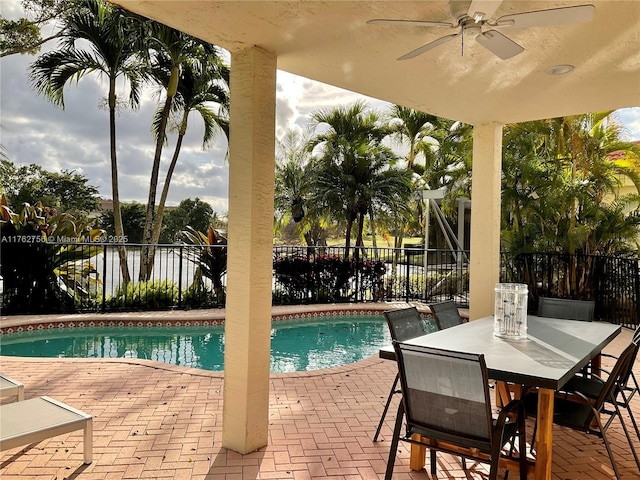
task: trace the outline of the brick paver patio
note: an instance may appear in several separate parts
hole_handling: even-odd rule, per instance
[[[293,479],[366,480],[383,478],[397,401],[393,405],[382,433],[383,441],[374,444],[371,440],[396,370],[395,363],[372,358],[349,366],[307,373],[274,374],[271,378],[269,445],[254,453],[242,455],[221,448],[222,396],[222,374],[137,360],[112,360],[34,359],[0,357],[0,370],[25,383],[25,397],[48,395],[94,415],[94,462],[90,465],[82,465],[82,432],[67,434],[27,447],[3,452],[0,457],[1,480],[46,479],[111,480],[149,478],[238,480],[243,479]],[[555,426],[553,478],[559,480],[601,480],[614,477],[602,440]],[[458,458],[439,453],[439,473],[436,478],[425,472],[411,472],[408,465],[408,445],[401,445],[396,463],[394,479],[486,479],[488,470],[485,465],[468,462],[468,471],[463,471]],[[608,432],[624,479],[640,479],[638,472],[619,423],[615,421]],[[617,354],[630,340],[632,331],[626,330],[604,351]],[[636,418],[640,419],[640,398],[633,399]],[[640,375],[638,361],[634,370]]]

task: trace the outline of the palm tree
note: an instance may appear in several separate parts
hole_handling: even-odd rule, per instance
[[[392,105],[388,114],[391,136],[401,145],[408,143],[409,148],[405,157],[407,170],[413,174],[416,159],[421,153],[427,161],[432,155],[433,140],[431,136],[435,127],[438,123],[437,117],[426,113],[398,105]],[[396,249],[393,263],[392,272],[396,272],[396,266],[399,260],[403,241],[410,219],[399,216],[400,224],[396,225],[394,245]],[[421,213],[421,189],[422,179],[416,175],[412,186],[413,196],[412,203],[414,207],[407,210],[410,216],[414,212]]]
[[[391,136],[398,140],[398,143],[403,144],[407,141],[409,147],[406,157],[406,165],[408,170],[413,170],[414,164],[416,159],[421,153],[425,153],[424,144],[431,145],[433,144],[431,137],[435,127],[439,124],[439,119],[433,115],[398,105],[392,105],[388,114],[389,118],[389,127],[391,131]]]
[[[316,171],[315,188],[318,200],[337,216],[344,216],[346,220],[345,243],[345,257],[349,256],[352,226],[358,220],[357,246],[363,246],[362,235],[365,217],[368,213],[370,206],[378,207],[387,206],[394,207],[405,204],[410,194],[410,178],[406,170],[393,169],[389,166],[396,158],[391,149],[381,143],[389,132],[380,122],[377,114],[367,111],[366,103],[358,102],[349,107],[339,107],[333,110],[316,112],[312,116],[312,122],[316,128],[322,124],[329,128],[326,132],[317,134],[312,140],[311,145],[319,147],[321,153],[314,163]]]
[[[148,21],[144,30],[153,73],[158,73],[158,78],[167,78],[165,100],[162,109],[154,121],[154,128],[156,135],[156,143],[151,173],[143,242],[145,245],[142,249],[139,276],[140,280],[146,280],[150,275],[153,265],[150,261],[152,253],[149,245],[152,239],[154,222],[156,211],[156,199],[158,180],[163,147],[166,141],[166,131],[174,99],[178,92],[179,81],[184,62],[195,55],[202,54],[219,55],[216,47],[175,29],[153,21]],[[169,76],[164,75],[169,63]]]
[[[472,125],[437,118],[431,122],[428,138],[420,142],[416,146],[425,159],[424,171],[419,182],[415,182],[417,198],[421,192],[417,190],[434,190],[443,189],[445,193],[441,205],[442,211],[448,220],[455,221],[458,213],[457,200],[462,197],[469,198],[471,193],[472,141]],[[427,216],[431,214],[432,208],[427,208],[423,216],[425,224],[428,220]],[[451,230],[444,232],[445,238],[452,237]],[[420,201],[416,201],[415,206],[421,207]],[[453,248],[453,241],[446,241]],[[460,223],[465,219],[458,219]]]
[[[601,254],[624,246],[630,241],[635,242],[636,216],[623,213],[638,210],[638,194],[622,197],[617,194],[623,178],[629,178],[639,192],[640,184],[639,170],[640,148],[637,144],[621,141],[619,126],[606,121],[610,112],[594,113],[512,125],[505,128],[503,178],[503,236],[512,251],[555,250],[571,253]],[[615,232],[606,233],[602,226],[616,220]],[[620,239],[616,246],[612,239]]]
[[[312,163],[311,152],[308,147],[309,137],[293,129],[287,131],[282,140],[277,141],[275,180],[276,184],[274,201],[276,209],[276,228],[282,228],[292,220],[295,222],[297,235],[303,239],[309,247],[326,245],[326,230],[327,214],[319,206],[313,197],[314,169]]]
[[[55,104],[64,108],[64,88],[69,82],[77,81],[86,75],[95,72],[108,78],[108,95],[111,173],[115,231],[117,237],[124,238],[118,184],[115,113],[118,102],[116,83],[119,78],[123,78],[129,82],[129,103],[132,108],[138,107],[141,84],[145,77],[145,67],[140,58],[135,28],[139,21],[125,14],[123,10],[100,0],[81,0],[82,8],[75,10],[64,18],[63,33],[60,39],[60,49],[44,53],[30,67],[30,78],[37,91],[47,97]],[[125,246],[119,245],[119,251],[121,272],[125,284],[130,281]]]
[[[452,213],[457,197],[470,197],[471,191],[471,171],[472,163],[473,129],[471,125],[438,118],[430,135],[433,140],[433,144],[424,142],[418,146],[424,155],[426,160],[424,179],[430,190],[445,188],[447,192],[443,200],[443,211]]]
[[[218,132],[222,131],[228,140],[229,133],[228,118],[228,108],[229,104],[228,89],[229,69],[218,56],[204,55],[200,58],[193,57],[185,61],[181,70],[177,90],[172,107],[173,112],[181,118],[176,126],[178,135],[173,155],[166,174],[160,200],[154,221],[151,243],[155,245],[159,241],[165,207],[171,180],[180,152],[184,137],[187,131],[189,114],[193,112],[199,113],[204,125],[203,144],[203,149],[207,148],[216,137]],[[163,110],[158,110],[154,119],[153,130],[158,136]],[[153,262],[153,253],[151,253],[149,264],[149,277]],[[158,68],[155,76],[161,81],[160,75],[162,71]]]

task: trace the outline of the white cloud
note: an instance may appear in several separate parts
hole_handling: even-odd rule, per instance
[[[614,114],[614,118],[617,124],[621,125],[623,130],[624,139],[628,141],[640,141],[640,107],[633,108],[618,109]]]

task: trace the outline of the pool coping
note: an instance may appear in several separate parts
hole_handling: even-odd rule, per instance
[[[26,331],[69,328],[114,327],[150,327],[199,326],[220,325],[224,323],[225,315],[225,309],[205,309],[141,312],[95,313],[0,316],[0,335],[19,333]],[[284,321],[296,318],[306,318],[330,316],[359,315],[365,315],[371,313],[381,313],[388,310],[415,306],[423,316],[431,316],[428,305],[421,303],[389,302],[374,303],[342,304],[322,304],[279,306],[272,307],[272,321]]]
[[[177,327],[186,327],[223,325],[225,316],[225,309],[141,312],[64,314],[42,315],[0,316],[0,341],[2,336],[33,331],[59,329],[122,327],[140,328]],[[278,322],[302,318],[320,318],[330,316],[356,316],[382,312],[389,310],[415,306],[425,318],[431,316],[431,312],[427,304],[416,302],[378,302],[375,303],[272,306],[272,321]],[[219,378],[225,376],[223,371],[218,372],[164,363],[152,360],[133,358],[65,358],[19,357],[24,362],[33,363],[54,361],[59,362],[101,363],[105,362],[140,365],[146,367],[199,376]],[[384,360],[375,355],[351,364],[323,369],[307,371],[275,373],[270,374],[271,378],[300,376],[307,377],[344,373],[365,367]],[[0,355],[0,364],[3,358],[10,358]]]

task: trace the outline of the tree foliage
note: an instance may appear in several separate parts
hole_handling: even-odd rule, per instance
[[[276,157],[275,188],[275,217],[276,229],[281,232],[293,222],[297,238],[304,240],[308,246],[326,246],[328,215],[314,196],[315,169],[312,163],[312,156],[308,145],[310,140],[307,135],[303,135],[294,130],[289,130],[281,140],[277,142]]]
[[[504,144],[502,212],[502,248],[512,253],[540,251],[605,255],[637,248],[637,237],[640,232],[639,199],[638,193],[640,165],[640,148],[637,144],[621,141],[619,126],[605,120],[611,111],[511,125],[505,129]],[[625,178],[634,186],[635,193],[620,194]]]
[[[89,222],[78,222],[73,216],[39,204],[33,205],[25,204],[17,211],[12,210],[3,194],[0,199],[0,275],[3,279],[2,310],[7,313],[44,312],[73,312],[75,308],[74,298],[91,296],[91,284],[96,282],[95,270],[88,260],[103,251],[101,247],[90,245],[102,238],[103,230],[91,228]]]
[[[171,113],[174,118],[169,117],[168,129],[177,132],[176,144],[166,174],[159,203],[155,213],[150,243],[154,244],[159,242],[163,223],[165,207],[173,174],[177,165],[183,141],[187,132],[191,112],[197,112],[202,120],[204,128],[202,148],[206,149],[220,133],[224,133],[228,142],[229,132],[228,116],[229,106],[228,86],[229,69],[219,56],[210,54],[209,49],[197,45],[191,57],[185,59],[179,74],[177,90],[171,105]],[[170,82],[172,70],[170,59],[165,55],[160,55],[153,69],[153,77],[160,86],[166,87]],[[152,127],[157,136],[163,124],[165,111],[164,107],[157,110]],[[150,251],[149,268],[153,263],[153,253]]]
[[[131,203],[125,203],[121,204],[121,210],[124,238],[119,238],[116,233],[115,228],[113,211],[110,210],[102,213],[98,220],[99,227],[105,230],[110,237],[121,240],[125,243],[141,243],[143,233],[145,214],[145,206],[136,202]]]
[[[187,225],[184,230],[179,233],[179,239],[188,247],[180,250],[182,255],[197,266],[192,283],[189,290],[191,296],[201,296],[207,293],[203,278],[207,278],[212,284],[212,292],[215,297],[214,301],[219,304],[224,304],[225,294],[223,278],[227,270],[227,239],[220,232],[209,226],[206,234]],[[188,248],[189,245],[197,248]]]
[[[7,203],[18,211],[23,203],[34,205],[40,202],[60,212],[67,213],[79,218],[84,217],[98,208],[98,189],[88,183],[90,181],[83,175],[67,170],[59,172],[51,172],[38,165],[17,166],[8,160],[0,160],[0,184],[7,198]]]
[[[117,236],[124,238],[120,206],[117,157],[116,126],[116,109],[118,102],[116,83],[118,79],[127,81],[129,88],[129,105],[135,109],[139,103],[142,82],[146,77],[146,66],[141,60],[142,30],[140,26],[141,19],[127,15],[125,11],[101,0],[77,0],[76,7],[64,18],[58,49],[43,53],[30,67],[30,79],[36,90],[58,106],[64,108],[64,90],[68,83],[79,80],[88,74],[96,74],[107,79],[108,88],[107,99],[109,115],[110,161],[111,168],[114,226]],[[125,247],[121,245],[119,249],[120,266],[124,284],[130,280]]]
[[[410,194],[410,177],[406,169],[399,170],[391,166],[396,157],[393,151],[382,142],[390,133],[376,113],[372,112],[364,102],[356,102],[350,106],[340,107],[330,110],[319,110],[312,115],[312,124],[316,129],[316,134],[311,141],[311,146],[317,148],[318,154],[314,161],[315,176],[314,181],[315,197],[317,201],[337,218],[342,217],[346,222],[345,237],[346,255],[349,255],[352,225],[357,221],[358,227],[356,245],[361,247],[365,218],[370,212],[387,208],[397,211],[405,205]]]
[[[0,57],[17,54],[36,54],[43,44],[60,36],[62,32],[58,31],[47,37],[41,37],[41,28],[48,23],[64,17],[77,7],[77,3],[72,0],[22,0],[21,5],[25,15],[15,20],[8,19],[0,14]]]
[[[187,110],[196,109],[196,104],[202,104],[203,98],[187,99],[189,87],[184,84],[190,79],[194,85],[199,76],[203,80],[210,80],[218,78],[228,83],[228,70],[220,60],[221,54],[216,46],[180,31],[154,21],[146,21],[144,25],[144,44],[141,50],[149,63],[152,76],[164,89],[164,101],[156,114],[152,128],[155,136],[155,147],[150,178],[143,242],[148,245],[154,241],[154,234],[158,236],[162,218],[156,221],[156,216],[163,214],[163,210],[156,209],[156,201],[162,152],[166,142],[170,116],[176,102],[182,98],[181,106]],[[139,279],[144,280],[150,277],[153,266],[153,248],[143,248],[140,266]],[[213,85],[202,82],[200,86],[204,89],[215,86],[218,92],[217,99],[221,104],[225,104],[226,94],[223,83]],[[201,107],[200,112],[208,123],[215,124],[214,118]],[[215,128],[210,125],[205,128],[205,145]],[[197,61],[205,67],[198,73],[196,66]],[[172,162],[174,168],[179,150],[178,146]],[[191,79],[183,78],[185,73],[195,73]],[[164,182],[167,188],[171,179],[170,173]],[[191,101],[196,103],[187,105]]]
[[[164,228],[161,234],[161,243],[175,243],[179,238],[179,234],[188,226],[197,231],[202,232],[207,232],[212,221],[213,214],[213,210],[210,204],[202,201],[198,198],[193,199],[184,199],[174,210],[169,210],[165,216]]]

